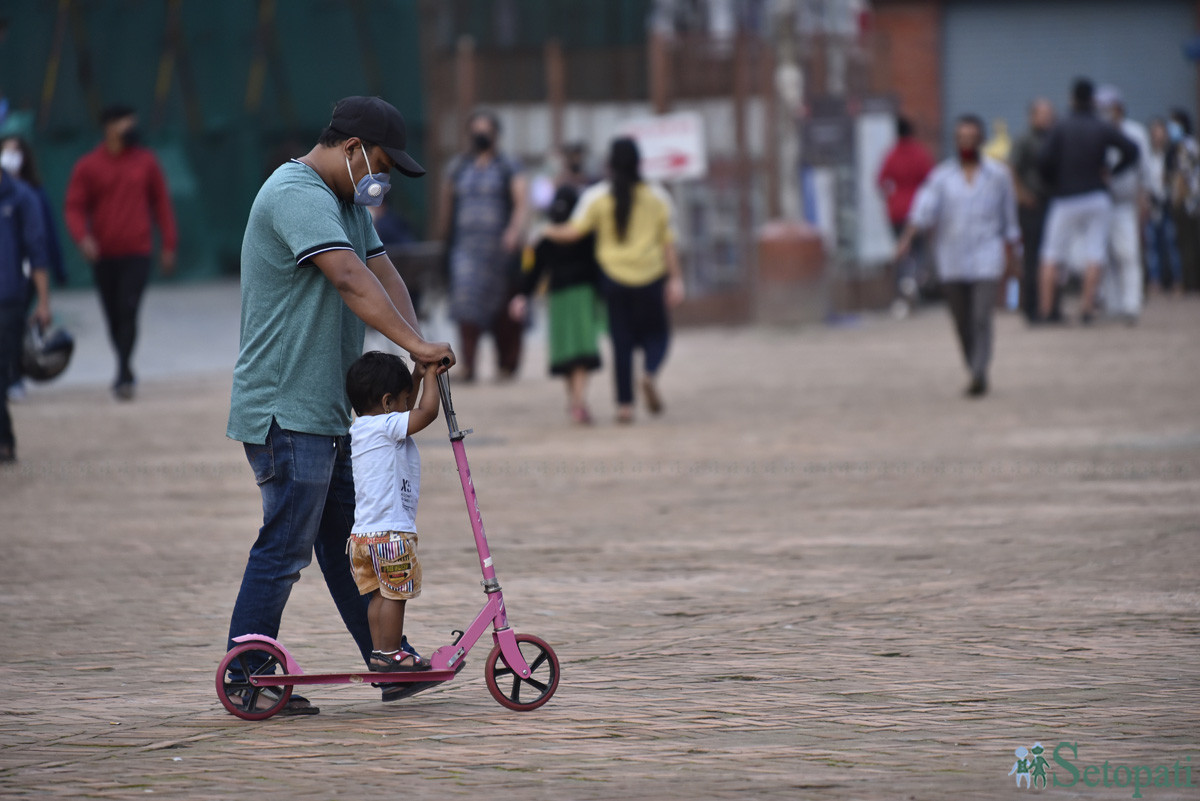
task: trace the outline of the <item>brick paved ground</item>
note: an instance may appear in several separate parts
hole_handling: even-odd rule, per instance
[[[508,712],[490,699],[481,675],[482,645],[458,681],[407,701],[383,706],[366,687],[310,687],[321,715],[246,724],[220,709],[211,685],[242,566],[258,520],[258,496],[238,446],[223,439],[228,374],[185,375],[145,381],[137,403],[118,406],[94,383],[48,388],[16,410],[23,463],[0,474],[0,796],[94,798],[435,798],[1020,798],[1008,772],[1016,746],[1078,742],[1077,764],[1191,765],[1200,784],[1200,547],[1200,303],[1165,300],[1153,303],[1140,327],[1029,331],[1009,316],[1000,320],[994,395],[982,402],[965,401],[948,323],[937,310],[904,323],[878,319],[851,330],[696,330],[679,335],[664,382],[668,416],[627,428],[612,426],[607,383],[592,388],[601,425],[586,431],[565,425],[558,391],[533,363],[517,385],[461,388],[455,392],[477,486],[514,626],[554,642],[564,667],[558,696],[534,713]],[[410,610],[410,638],[427,650],[469,619],[481,601],[469,531],[444,435],[433,429],[421,438],[426,470],[421,519],[427,589]],[[308,671],[353,668],[352,647],[312,566],[293,593],[281,638]],[[1131,788],[1044,790],[1051,797],[1129,798]],[[1194,788],[1147,788],[1145,798],[1200,799]]]

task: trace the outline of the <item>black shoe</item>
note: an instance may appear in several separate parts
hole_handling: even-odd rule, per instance
[[[979,398],[986,394],[988,390],[987,379],[983,376],[977,376],[972,379],[965,393],[968,397],[975,398]]]
[[[120,382],[113,386],[113,391],[114,397],[120,401],[132,401],[134,398],[134,385],[132,381]]]
[[[445,682],[441,681],[418,681],[416,682],[407,682],[387,683],[380,685],[382,690],[382,701],[386,703],[403,699],[424,691]],[[461,672],[467,663],[464,658],[455,668],[455,675]]]
[[[0,446],[0,464],[12,464],[16,462],[15,448],[12,446]]]

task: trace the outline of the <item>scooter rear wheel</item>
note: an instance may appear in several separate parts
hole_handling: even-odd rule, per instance
[[[261,641],[241,643],[229,651],[219,664],[216,676],[216,689],[222,705],[232,714],[242,719],[254,721],[267,719],[282,709],[290,699],[294,686],[257,687],[244,678],[240,680],[229,680],[228,671],[232,668],[238,669],[243,677],[268,675],[281,671],[286,671],[284,655],[280,650],[269,644]]]
[[[494,647],[488,657],[485,666],[485,677],[489,691],[499,704],[517,711],[528,711],[538,708],[549,700],[555,692],[559,683],[560,667],[555,651],[543,640],[530,634],[516,634],[517,646],[530,669],[530,675],[526,677],[519,676],[505,661],[499,643]]]

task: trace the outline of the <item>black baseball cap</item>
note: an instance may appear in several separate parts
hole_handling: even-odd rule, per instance
[[[379,97],[351,96],[339,100],[335,106],[329,128],[349,137],[356,137],[379,146],[392,158],[398,170],[408,177],[421,177],[426,171],[406,151],[406,126],[403,116],[396,108]]]

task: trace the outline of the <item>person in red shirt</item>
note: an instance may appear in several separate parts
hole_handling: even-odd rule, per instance
[[[935,165],[931,153],[915,138],[913,124],[901,115],[896,122],[897,142],[885,158],[878,176],[877,183],[885,198],[890,223],[897,240],[902,235],[916,193]],[[920,268],[922,257],[918,242],[914,244],[905,257],[896,263],[897,297],[892,307],[897,316],[905,316],[916,301],[920,284]]]
[[[119,367],[113,389],[117,399],[132,400],[135,380],[130,361],[136,339],[139,306],[150,274],[153,245],[152,228],[157,226],[161,241],[161,267],[165,276],[174,273],[177,238],[175,221],[163,173],[153,153],[139,144],[136,113],[130,106],[114,105],[102,111],[103,142],[77,161],[68,184],[65,206],[65,219],[69,233],[92,268]]]

